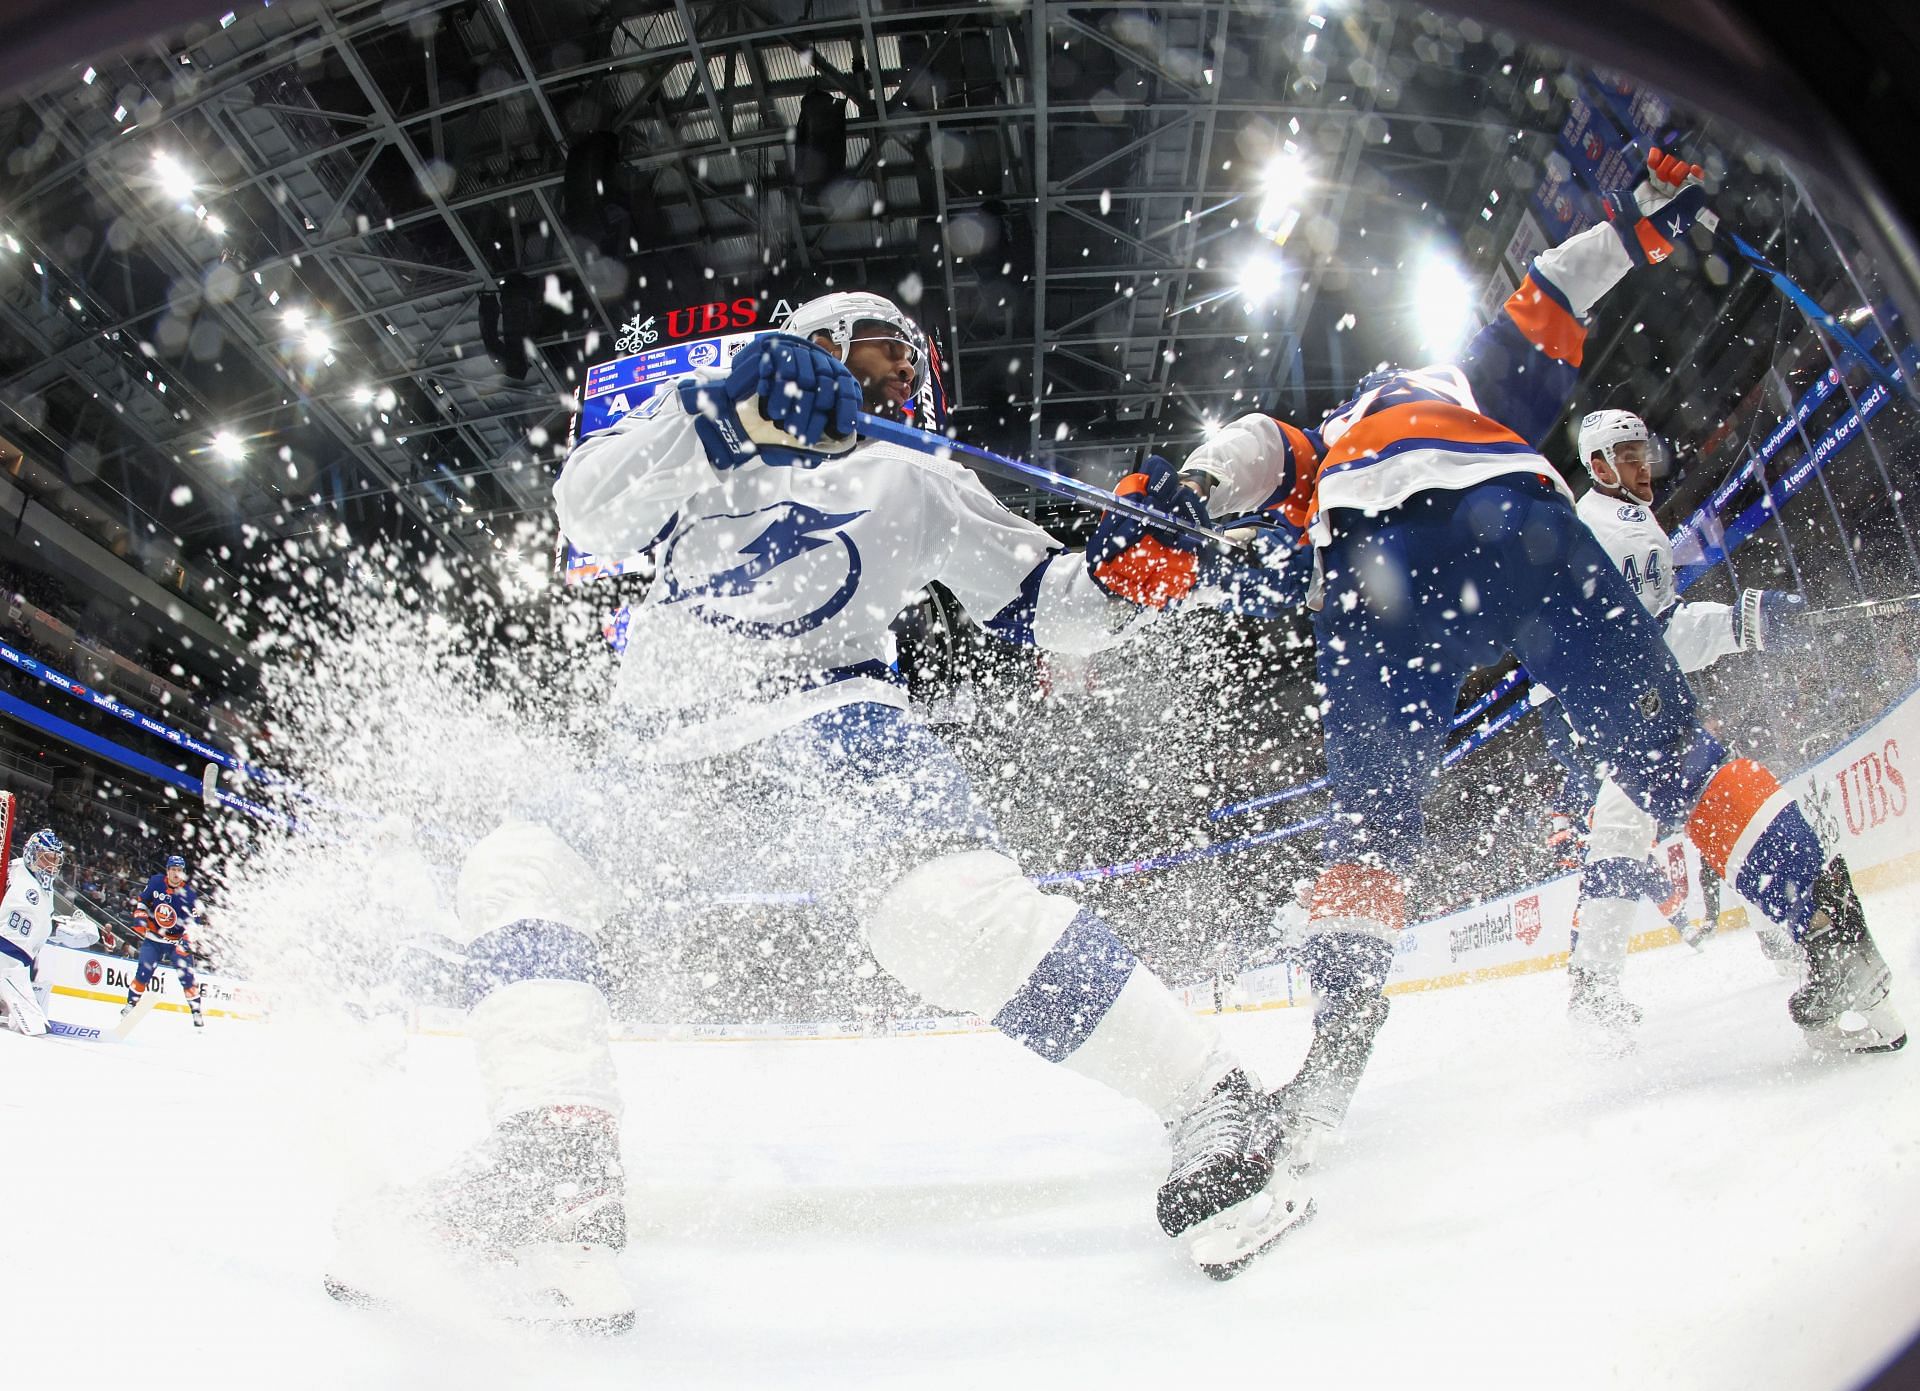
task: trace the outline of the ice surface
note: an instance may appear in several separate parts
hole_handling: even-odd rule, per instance
[[[332,1209],[346,1175],[431,1164],[477,1132],[479,1099],[463,1039],[412,1037],[401,1072],[371,1068],[372,1092],[357,1094],[300,1022],[214,1023],[201,1034],[160,1014],[121,1047],[0,1037],[0,1128],[11,1164],[5,1328],[10,1385],[491,1388],[1139,1385],[1846,1386],[1870,1374],[1920,1322],[1920,1108],[1912,1100],[1920,1054],[1817,1062],[1786,1020],[1782,982],[1742,931],[1696,955],[1676,947],[1633,957],[1628,991],[1649,1010],[1640,1051],[1619,1061],[1570,1050],[1562,972],[1397,999],[1373,1069],[1318,1186],[1319,1217],[1236,1282],[1218,1286],[1184,1266],[1151,1217],[1165,1150],[1155,1123],[1126,1104],[990,1035],[863,1042],[619,1044],[635,1224],[624,1266],[641,1299],[636,1331],[609,1343],[408,1322],[333,1305],[320,1290]],[[1920,1018],[1920,886],[1868,899],[1911,1020]],[[1271,1081],[1284,1077],[1306,1044],[1307,1015],[1294,1010],[1229,1017],[1227,1034]]]

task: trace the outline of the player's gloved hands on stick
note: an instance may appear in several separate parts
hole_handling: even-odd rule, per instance
[[[1198,541],[1182,533],[1107,511],[1086,548],[1086,562],[1093,579],[1108,595],[1144,607],[1161,608],[1186,596],[1194,586],[1198,570]],[[1114,491],[1163,513],[1198,526],[1211,525],[1204,503],[1196,490],[1184,482],[1173,465],[1158,455],[1149,457],[1144,470],[1124,477]]]
[[[828,436],[852,436],[863,397],[857,380],[838,359],[806,338],[776,332],[761,337],[739,350],[724,385],[727,396],[736,403],[757,397],[763,418],[811,445]]]
[[[1788,591],[1744,589],[1735,614],[1736,639],[1742,649],[1755,651],[1805,646],[1811,640],[1810,611],[1803,597]]]
[[[1648,154],[1648,178],[1631,191],[1619,190],[1606,196],[1607,216],[1631,256],[1637,264],[1658,264],[1671,256],[1675,243],[1707,209],[1703,168],[1655,148]]]

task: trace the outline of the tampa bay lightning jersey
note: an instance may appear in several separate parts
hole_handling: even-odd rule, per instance
[[[1593,489],[1584,494],[1576,504],[1576,511],[1651,614],[1660,619],[1666,643],[1684,672],[1698,671],[1740,648],[1731,605],[1712,602],[1680,602],[1675,584],[1671,540],[1649,507]]]
[[[53,895],[34,879],[22,859],[16,859],[10,867],[7,891],[0,903],[0,963],[10,960],[31,967],[39,951],[52,933]]]
[[[1676,602],[1671,541],[1649,507],[1593,489],[1581,496],[1575,510],[1607,551],[1649,613],[1659,616]]]
[[[889,624],[929,582],[943,583],[975,617],[1014,638],[1065,651],[1090,651],[1117,642],[1139,615],[1096,589],[1078,554],[1067,555],[1046,531],[1009,510],[966,468],[884,442],[862,440],[845,453],[825,453],[769,447],[719,456],[701,439],[691,390],[666,390],[574,448],[554,488],[561,529],[573,544],[598,555],[650,554],[656,578],[629,623],[619,695],[624,706],[652,717],[642,733],[690,758],[728,751],[818,712],[862,700],[905,707]],[[725,369],[710,369],[685,380],[717,391]]]

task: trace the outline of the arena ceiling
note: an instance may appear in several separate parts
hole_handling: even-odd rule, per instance
[[[776,306],[829,288],[869,287],[906,303],[937,338],[963,438],[1106,483],[1147,451],[1184,452],[1212,423],[1259,405],[1314,419],[1375,363],[1416,354],[1449,304],[1493,303],[1512,283],[1501,256],[1566,114],[1568,58],[1467,19],[1357,0],[1130,5],[872,0],[312,0],[251,4],[33,82],[0,107],[0,431],[21,489],[170,591],[208,609],[238,590],[234,558],[249,540],[305,540],[343,551],[380,536],[407,537],[471,575],[497,574],[502,551],[539,570],[550,488],[585,365],[608,358],[631,328],[678,335],[766,322]],[[1747,276],[1695,265],[1622,307],[1588,370],[1593,379],[1704,435],[1711,392],[1752,386],[1752,319],[1764,291]],[[1791,203],[1789,180],[1757,158],[1740,197]],[[1740,139],[1702,125],[1690,131],[1721,170]],[[1692,364],[1687,392],[1672,391],[1673,362]],[[1283,246],[1255,226],[1289,225]]]

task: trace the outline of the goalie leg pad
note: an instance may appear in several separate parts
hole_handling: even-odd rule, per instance
[[[5,1013],[0,1025],[30,1037],[41,1036],[49,1030],[46,1016],[34,994],[28,970],[0,957],[0,1009]]]
[[[1011,859],[994,851],[974,850],[941,856],[902,876],[861,918],[877,963],[934,1006],[975,1012],[1030,1050],[1168,1115],[1199,1081],[1210,1087],[1231,1069],[1212,1032],[1187,1011],[1094,914],[1029,884]]]

